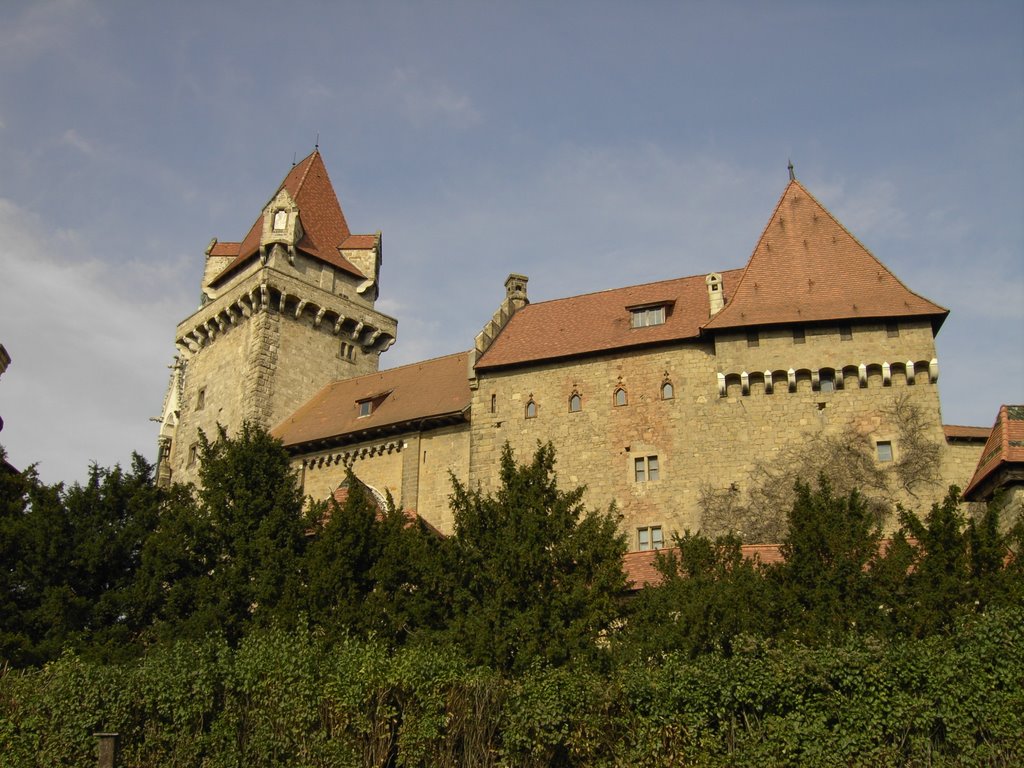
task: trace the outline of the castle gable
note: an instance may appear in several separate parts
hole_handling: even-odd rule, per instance
[[[323,262],[357,277],[367,276],[340,252],[341,248],[361,249],[374,248],[379,239],[374,235],[352,235],[319,152],[315,151],[291,169],[275,194],[275,199],[284,191],[294,202],[301,225],[301,236],[294,245],[297,249]],[[274,222],[266,220],[275,213],[265,210],[257,219],[239,246],[235,257],[213,281],[214,286],[222,281],[258,253],[266,229],[274,230]]]
[[[274,436],[280,438],[286,446],[315,443],[339,443],[397,429],[427,421],[439,422],[464,420],[471,401],[471,393],[466,376],[468,352],[461,353],[400,367],[356,378],[337,381],[325,387],[273,430]]]
[[[965,499],[972,501],[986,500],[991,498],[996,482],[991,482],[1000,471],[1013,468],[1019,472],[1024,465],[1024,405],[1002,405],[989,436],[974,474],[963,495]]]
[[[530,304],[516,312],[477,363],[477,370],[516,365],[673,341],[699,338],[701,328],[708,320],[710,309],[706,277],[702,275],[645,284],[544,302]],[[726,296],[737,283],[742,270],[732,270],[722,273]]]
[[[876,258],[795,179],[790,182],[762,234],[735,290],[727,293],[727,304],[705,327],[710,330],[784,324],[801,324],[841,320],[915,317],[930,318],[936,331],[948,314],[947,310],[912,292]]]

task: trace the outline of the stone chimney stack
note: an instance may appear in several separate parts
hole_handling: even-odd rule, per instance
[[[708,292],[710,312],[711,317],[715,316],[725,305],[724,291],[722,283],[722,276],[718,273],[712,273],[707,275],[705,279]]]

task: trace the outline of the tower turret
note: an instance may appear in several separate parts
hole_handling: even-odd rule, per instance
[[[272,427],[329,382],[378,371],[379,355],[395,341],[398,322],[375,309],[381,260],[381,235],[352,235],[318,150],[293,167],[241,242],[212,241],[207,249],[200,308],[176,327],[177,353],[161,423],[158,475],[162,482],[196,479],[198,429],[214,438],[219,424],[232,433],[247,419]]]

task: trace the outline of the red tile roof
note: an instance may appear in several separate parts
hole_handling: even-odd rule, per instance
[[[217,241],[212,247],[209,252],[208,256],[237,256],[241,245],[239,242],[223,242]]]
[[[627,579],[628,588],[636,590],[646,586],[657,586],[663,581],[662,576],[656,566],[656,559],[659,551],[663,554],[670,553],[671,549],[628,552],[624,555],[623,566]],[[748,544],[741,547],[742,556],[746,559],[768,565],[783,562],[781,545],[775,544]]]
[[[994,489],[988,479],[995,480],[996,472],[1014,465],[1018,467],[1024,465],[1024,405],[1002,405],[974,474],[962,496],[969,501],[982,501],[990,499]]]
[[[949,311],[911,291],[878,260],[797,181],[792,179],[784,192],[758,242],[735,290],[726,293],[727,305],[704,327],[713,330],[765,325],[876,318],[929,317],[937,330]]]
[[[700,275],[616,289],[527,305],[515,314],[477,363],[478,370],[664,342],[698,338],[701,326],[708,321],[710,311],[705,275]],[[670,304],[664,324],[632,329],[629,307]],[[742,270],[732,270],[722,273],[724,289],[728,293],[736,284]]]
[[[340,380],[328,385],[271,431],[288,446],[320,441],[349,441],[386,430],[392,430],[408,425],[411,430],[422,420],[463,419],[472,399],[468,378],[468,352],[451,355],[350,379]],[[358,404],[368,400],[373,402],[371,414],[360,418]]]
[[[970,426],[952,425],[943,425],[943,429],[946,439],[987,440],[991,433],[991,428]]]
[[[349,241],[356,243],[346,247],[357,248],[373,247],[377,236],[351,234],[319,151],[315,151],[292,168],[276,191],[286,188],[298,207],[303,236],[297,245],[298,249],[322,261],[359,277],[365,277],[361,271],[339,253],[338,249]],[[257,253],[263,229],[263,214],[261,213],[240,245],[237,258],[229,264],[213,282],[219,282]]]

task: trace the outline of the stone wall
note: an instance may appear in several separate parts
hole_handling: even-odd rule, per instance
[[[802,343],[795,343],[792,330],[761,332],[756,341],[745,334],[724,335],[714,342],[681,343],[504,371],[478,371],[479,385],[474,394],[470,479],[488,491],[497,488],[497,463],[503,443],[508,440],[520,461],[528,459],[539,441],[552,440],[557,450],[559,482],[566,487],[587,484],[586,505],[605,509],[614,502],[634,549],[638,528],[662,525],[666,541],[671,533],[701,528],[700,487],[746,489],[758,463],[770,464],[815,435],[840,435],[851,428],[867,436],[872,445],[889,440],[896,462],[900,459],[900,426],[891,411],[900,399],[915,406],[923,416],[922,437],[939,447],[943,476],[939,482],[915,489],[916,498],[894,488],[893,497],[922,512],[943,495],[948,482],[965,483],[973,466],[968,448],[957,446],[951,459],[941,427],[937,386],[930,380],[935,371],[933,335],[927,323],[902,323],[897,332],[880,323],[854,326],[850,340],[842,340],[839,328],[806,328]],[[657,479],[637,478],[638,458],[645,475],[656,458]],[[582,410],[570,412],[572,394],[580,395]],[[765,386],[764,370],[775,372],[771,386]],[[625,404],[616,404],[617,389],[624,391]],[[663,399],[665,384],[671,384],[671,399]],[[902,370],[909,359],[911,375]]]
[[[360,480],[383,494],[389,493],[402,508],[415,511],[444,534],[453,532],[453,517],[449,502],[452,473],[463,483],[468,482],[469,448],[469,425],[463,424],[421,432],[412,432],[377,440],[372,440],[296,457],[294,467],[301,474],[304,493],[314,499],[328,498],[344,479],[349,465]]]

